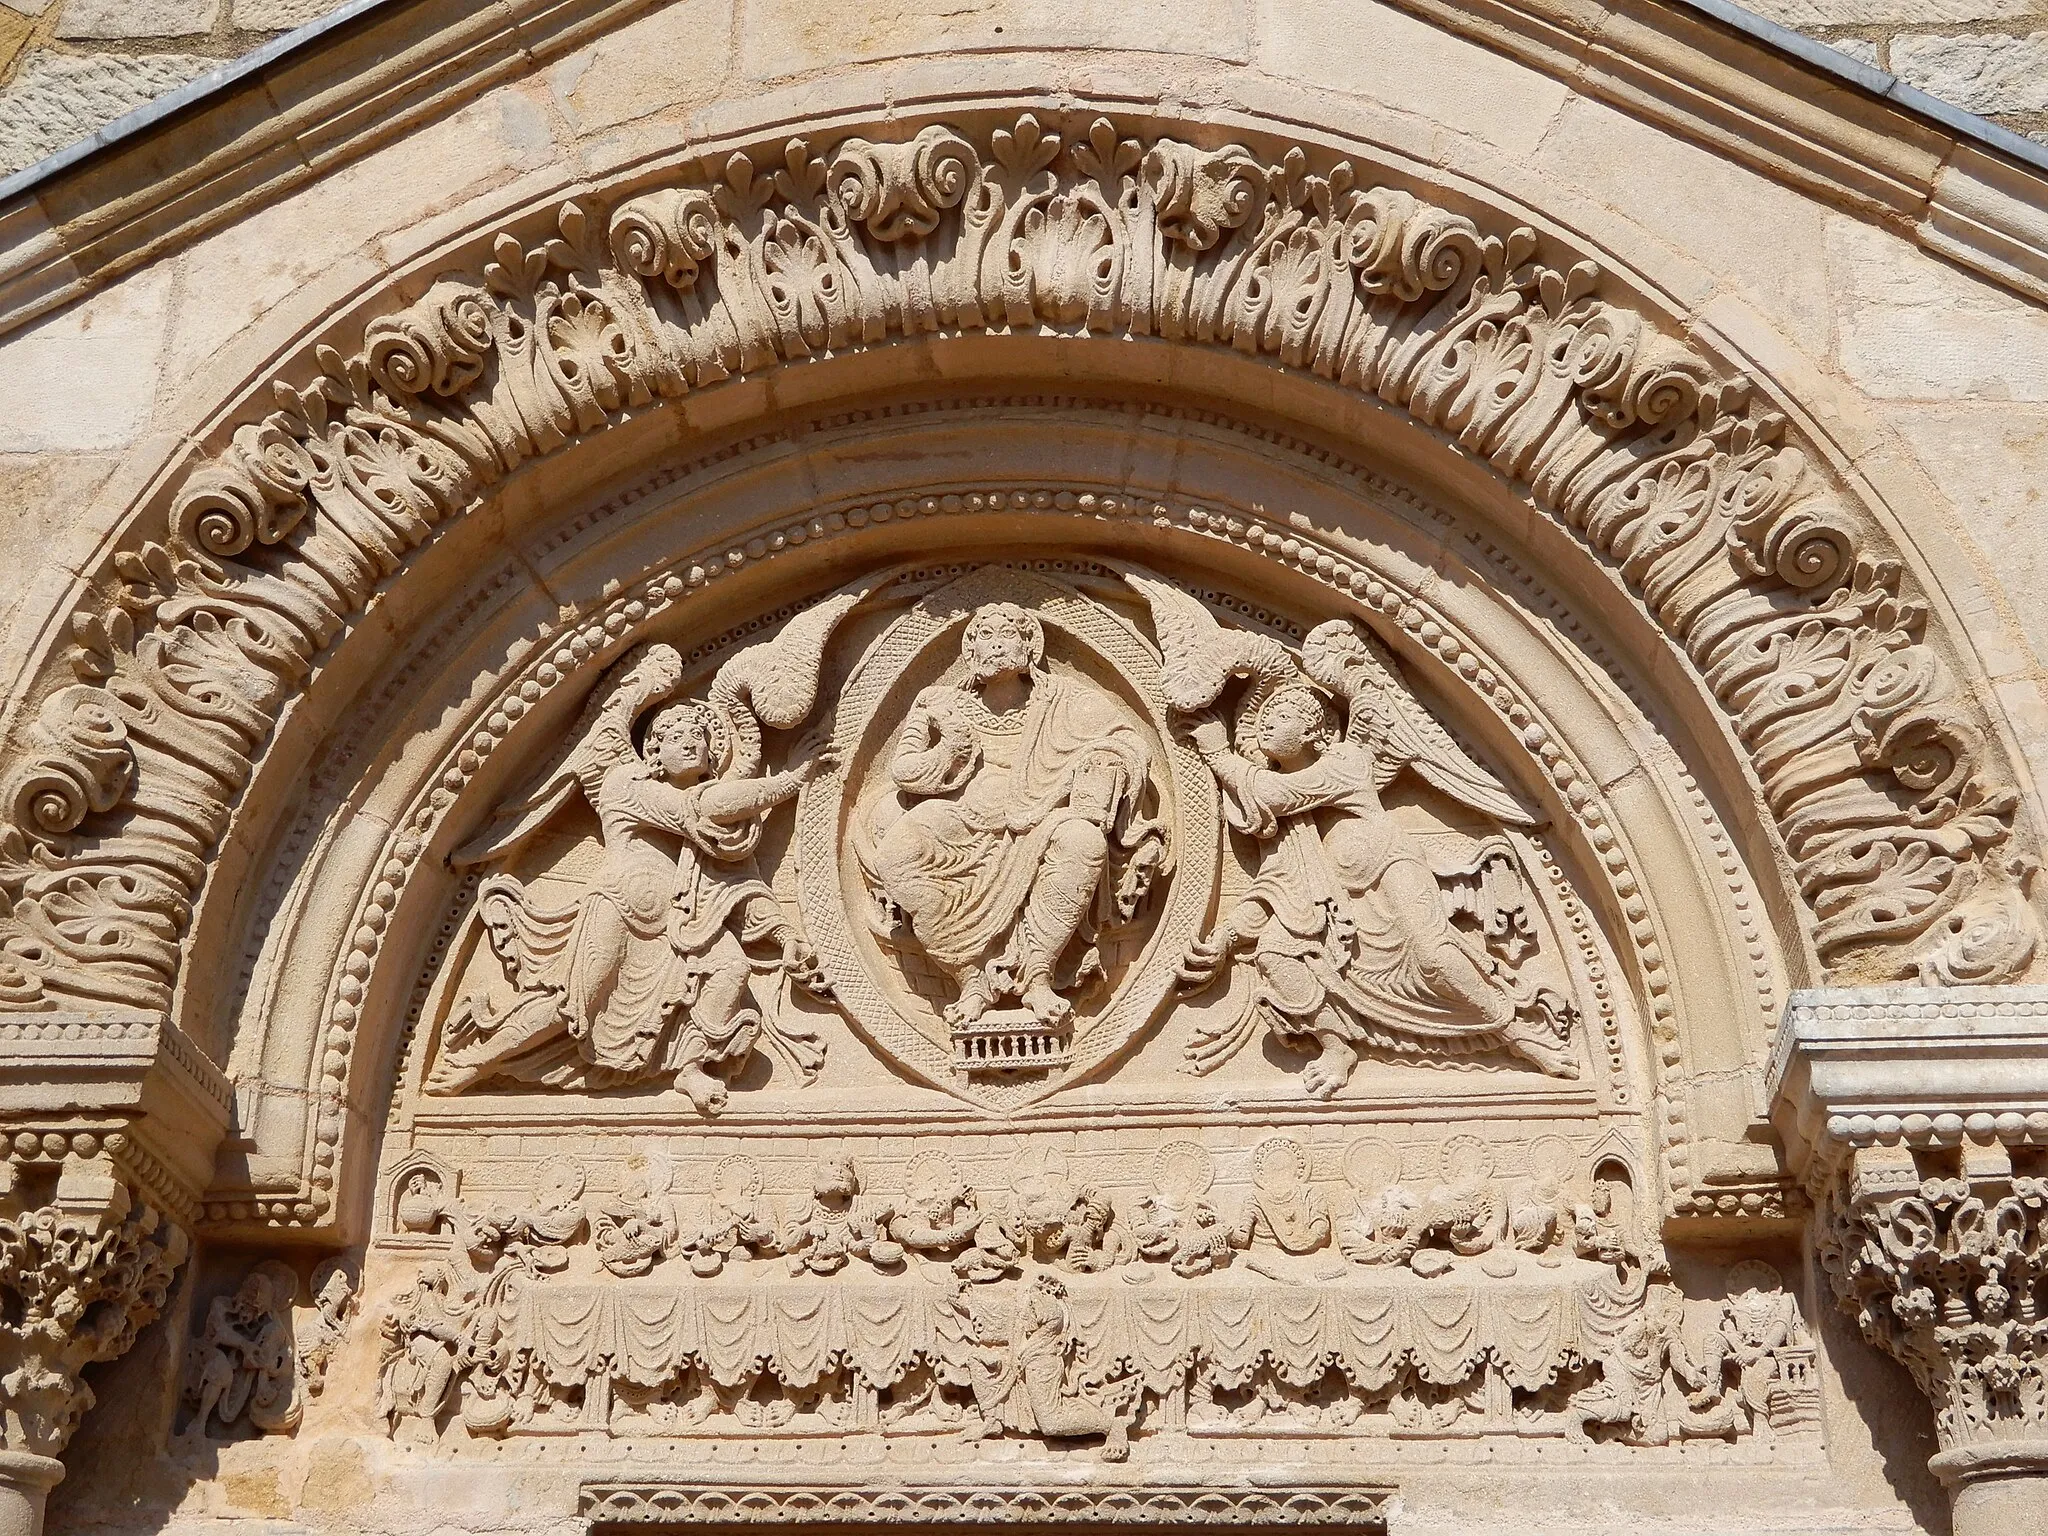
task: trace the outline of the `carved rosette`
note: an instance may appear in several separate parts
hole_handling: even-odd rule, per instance
[[[5,1299],[0,1324],[0,1407],[4,1407],[4,1450],[53,1458],[63,1450],[95,1398],[80,1376],[87,1365],[115,1360],[130,1348],[140,1330],[163,1311],[174,1272],[188,1251],[185,1231],[145,1203],[118,1219],[94,1219],[48,1205],[0,1220],[0,1297]]]

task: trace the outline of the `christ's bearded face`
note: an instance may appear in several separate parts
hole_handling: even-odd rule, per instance
[[[980,684],[1001,676],[1021,674],[1029,670],[1033,663],[1035,649],[1028,622],[1020,611],[1014,611],[1008,604],[981,609],[970,621],[962,641],[963,654],[973,681]]]

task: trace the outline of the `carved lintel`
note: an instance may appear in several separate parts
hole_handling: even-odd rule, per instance
[[[1147,1484],[1074,1486],[1057,1489],[979,1485],[880,1488],[806,1485],[728,1487],[665,1481],[595,1480],[582,1485],[579,1512],[596,1528],[660,1525],[788,1525],[822,1521],[851,1526],[999,1524],[1153,1526],[1338,1526],[1369,1536],[1386,1530],[1385,1506],[1395,1489],[1385,1485],[1237,1488]]]
[[[1772,1072],[1774,1116],[1822,1213],[1818,1250],[1837,1297],[1867,1339],[1905,1366],[1932,1403],[1940,1449],[1931,1466],[1951,1487],[1958,1533],[2039,1526],[2019,1517],[2048,1510],[2048,1181],[2048,989],[2007,987],[1964,994],[1917,988],[1797,992],[1790,1002]]]

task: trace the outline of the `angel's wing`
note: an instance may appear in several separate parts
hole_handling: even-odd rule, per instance
[[[503,807],[486,833],[455,851],[450,860],[458,869],[507,856],[557,813],[581,790],[588,795],[612,766],[633,756],[632,725],[647,708],[672,696],[681,684],[683,665],[674,647],[658,642],[629,653],[596,688],[556,758],[535,789],[518,802]]]
[[[1162,689],[1171,708],[1189,714],[1214,705],[1232,677],[1248,677],[1253,683],[1238,708],[1238,730],[1234,733],[1240,752],[1249,750],[1243,734],[1256,723],[1257,705],[1281,685],[1300,676],[1287,649],[1272,637],[1221,626],[1202,602],[1154,575],[1126,566],[1123,578],[1147,599],[1162,654]]]
[[[1402,683],[1391,657],[1376,638],[1347,620],[1330,620],[1314,628],[1302,643],[1302,666],[1313,679],[1348,701],[1350,738],[1370,745],[1388,775],[1408,766],[1431,785],[1477,811],[1510,825],[1533,826],[1542,820],[1491,773],[1473,761]]]
[[[759,769],[761,757],[760,725],[786,730],[804,722],[816,704],[825,645],[839,622],[876,587],[880,578],[868,577],[855,582],[795,615],[772,637],[742,649],[719,668],[708,695],[712,704],[724,712],[734,732],[734,753],[723,774],[728,778],[750,777]]]

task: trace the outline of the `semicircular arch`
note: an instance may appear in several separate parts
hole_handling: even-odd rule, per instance
[[[227,423],[218,452],[139,506],[109,594],[71,617],[73,684],[45,691],[7,781],[1,998],[10,1007],[163,1008],[177,988],[195,905],[224,843],[260,844],[265,829],[236,823],[252,775],[287,712],[318,720],[335,640],[409,604],[402,594],[437,531],[488,506],[509,520],[549,483],[534,467],[602,439],[629,456],[835,389],[831,362],[855,356],[1002,379],[1015,341],[1041,335],[1069,347],[1141,340],[1168,388],[1199,390],[1207,359],[1241,359],[1282,376],[1268,389],[1413,422],[1442,480],[1473,486],[1526,543],[1576,548],[1588,583],[1617,579],[1669,643],[1658,690],[1705,703],[1752,776],[1761,810],[1744,855],[1782,867],[1777,911],[1799,915],[1812,947],[1789,962],[1796,975],[2009,980],[2033,961],[2035,922],[2021,879],[2031,859],[1997,719],[1954,671],[1968,650],[1940,633],[1881,516],[1787,424],[1768,392],[1679,338],[1639,295],[1604,298],[1601,268],[1572,254],[1548,260],[1530,229],[1446,205],[1274,133],[1227,144],[1080,116],[1060,135],[1034,117],[983,111],[730,153],[704,178],[651,173],[440,253],[325,332],[360,334],[360,347],[315,342],[262,417]],[[1305,546],[1292,532],[1265,525],[1258,542]]]

